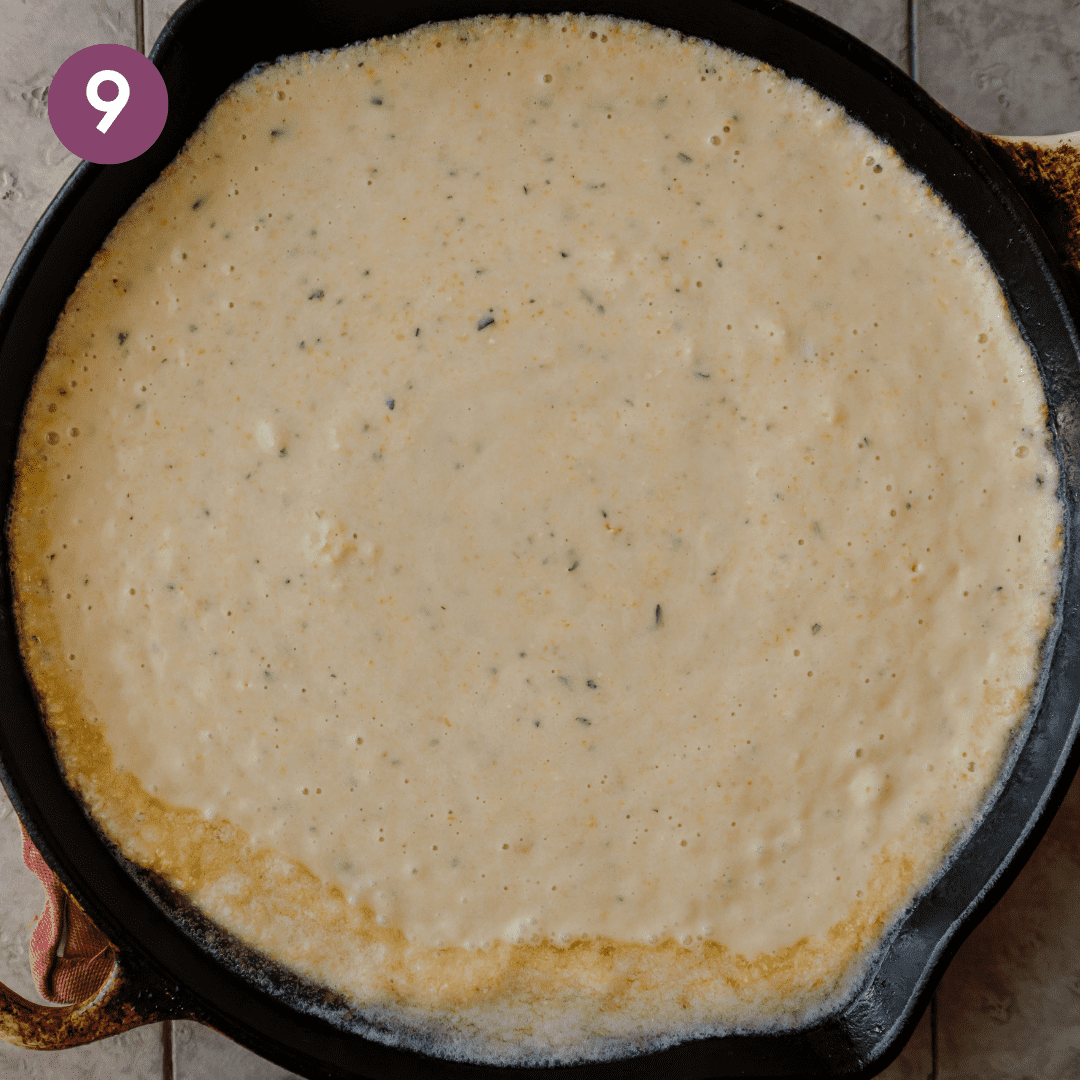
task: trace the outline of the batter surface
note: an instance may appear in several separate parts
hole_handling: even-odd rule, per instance
[[[639,24],[572,17],[443,24],[345,51],[282,60],[230,90],[173,165],[122,220],[67,304],[26,414],[11,532],[25,652],[68,775],[109,837],[247,943],[367,1007],[402,1011],[449,1038],[477,1023],[493,1059],[606,1052],[604,1039],[796,1020],[837,990],[974,819],[1024,715],[1057,591],[1060,514],[1039,376],[980,251],[920,177],[834,105],[761,64]]]

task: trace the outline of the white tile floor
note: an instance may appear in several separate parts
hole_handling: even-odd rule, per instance
[[[938,990],[936,1032],[925,1016],[901,1058],[882,1075],[889,1080],[1074,1080],[1080,1079],[1080,785],[1075,785],[1042,845],[1007,895],[961,949]],[[911,0],[870,0],[806,0],[804,5],[839,24],[905,68],[910,64],[928,92],[972,127],[994,133],[1050,134],[1080,129],[1080,5],[1074,0]],[[0,0],[0,277],[5,275],[32,227],[76,162],[53,137],[45,111],[44,92],[60,63],[76,49],[109,41],[147,49],[180,0]],[[198,1024],[174,1023],[167,1039],[162,1025],[153,1025],[89,1047],[49,1054],[20,1051],[0,1042],[0,1076],[55,1080],[276,1080],[292,1075]],[[26,960],[30,932],[44,893],[21,863],[18,825],[7,799],[0,792],[0,979],[25,997],[35,998]]]

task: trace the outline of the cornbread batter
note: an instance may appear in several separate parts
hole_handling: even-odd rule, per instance
[[[285,59],[238,84],[110,237],[63,312],[26,415],[11,535],[25,653],[68,775],[108,837],[247,944],[367,1008],[442,1034],[446,1054],[506,1060],[569,1059],[697,1030],[796,1022],[838,992],[975,818],[1024,717],[1056,596],[1061,516],[1039,375],[980,251],[920,177],[836,106],[763,65],[638,23],[571,17],[443,24],[339,52]]]

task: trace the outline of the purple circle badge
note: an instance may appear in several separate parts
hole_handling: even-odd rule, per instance
[[[136,50],[122,45],[102,44],[82,49],[67,59],[57,71],[48,91],[48,115],[55,134],[67,149],[83,159],[100,164],[114,164],[131,160],[149,149],[163,129],[168,111],[168,94],[163,80],[155,65]]]

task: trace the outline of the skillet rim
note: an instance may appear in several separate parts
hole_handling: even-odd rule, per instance
[[[962,897],[955,895],[947,878],[968,844],[963,844],[939,878],[902,918],[890,942],[883,949],[871,981],[852,1001],[838,1011],[838,1022],[803,1030],[801,1053],[805,1054],[797,1069],[787,1075],[808,1075],[806,1065],[830,1070],[816,1075],[867,1075],[886,1064],[902,1047],[900,1037],[909,1033],[947,960],[1020,869],[1065,793],[1067,783],[1079,761],[1073,750],[1078,726],[1075,706],[1069,723],[1058,734],[1059,752],[1053,757],[1039,796],[1031,807],[1004,861],[991,875],[972,899],[955,911]],[[1056,308],[1066,324],[1069,350],[1074,362],[1078,352],[1074,318],[1070,319],[1069,311],[1076,313],[1079,309],[1059,260],[1027,208],[974,133],[945,111],[897,67],[852,36],[806,10],[797,8],[785,0],[722,0],[714,7],[730,12],[736,9],[749,19],[758,19],[759,30],[768,33],[768,20],[781,20],[785,33],[799,33],[843,63],[837,65],[839,71],[845,62],[899,98],[918,116],[928,123],[965,162],[993,197],[991,200],[1021,233],[1028,254],[1040,270],[1045,290],[1041,312],[1038,303],[1030,315],[1030,304],[1025,308],[1025,315],[1013,310],[1023,330],[1027,319],[1044,319]],[[110,866],[133,885],[128,874],[106,847],[103,859],[84,860],[86,837],[76,840],[79,832],[68,808],[63,814],[54,810],[43,813],[44,822],[29,812],[31,805],[41,812],[40,800],[34,793],[39,786],[23,775],[27,771],[26,761],[9,770],[8,761],[18,761],[10,740],[8,709],[0,723],[0,775],[33,840],[110,938],[149,962],[150,968],[171,983],[176,981],[169,966],[164,964],[153,943],[145,940],[159,931],[153,931],[154,920],[134,929],[115,916],[114,903],[124,912],[146,903],[146,895],[138,888],[133,892],[104,871]],[[4,362],[14,325],[25,311],[22,310],[36,277],[57,261],[56,244],[63,243],[64,231],[85,201],[100,189],[106,177],[116,176],[125,167],[80,164],[30,235],[0,295],[0,373],[8,366]],[[954,911],[954,917],[942,927],[940,918],[916,927],[925,936],[929,928],[936,934],[934,947],[923,958],[922,971],[913,984],[907,983],[905,1006],[884,1015],[879,1000],[867,1002],[865,991],[886,965],[889,954],[902,947],[910,953],[926,942],[909,933],[911,920],[927,897],[937,894],[937,913]],[[1072,570],[1076,555],[1074,540],[1077,517],[1076,479],[1075,477],[1078,440],[1074,429],[1076,426],[1077,383],[1080,382],[1074,370],[1055,396],[1072,407],[1072,415],[1063,417],[1056,412],[1050,417],[1057,443],[1071,451],[1061,464],[1066,498],[1065,594],[1061,605],[1075,618],[1080,609],[1080,587]],[[261,1053],[289,1062],[290,1067],[321,1068],[310,1057],[296,1058],[291,1048],[282,1048],[279,1039],[264,1034],[267,1023],[276,1032],[281,1026],[274,1009],[250,1021],[254,1028],[221,1009],[221,994],[205,994],[186,990],[194,1008]],[[195,36],[202,23],[210,21],[207,14],[213,6],[220,8],[220,0],[190,0],[169,22],[150,54],[159,67],[175,66],[177,55],[191,46],[183,35]],[[396,30],[423,22],[461,17],[466,14],[499,13],[500,4],[464,4],[461,0],[433,0],[425,4],[398,5],[393,11],[378,13],[383,24],[392,24]],[[682,1],[646,3],[645,0],[628,0],[618,5],[621,17],[641,19],[655,24],[686,28],[700,16],[691,4]],[[10,705],[13,675],[16,683],[21,675],[23,704],[29,687],[21,668],[21,656],[12,671],[9,656],[0,659],[0,701]],[[9,646],[14,626],[11,618],[11,582],[5,577],[0,585],[0,647]],[[703,1063],[688,1060],[678,1047],[652,1056],[662,1070],[677,1064],[687,1076],[709,1074],[700,1071]],[[237,22],[242,22],[247,11],[265,18],[270,5],[241,0],[229,12]],[[880,126],[851,106],[840,94],[823,91],[879,135]],[[310,7],[335,18],[333,9],[347,6],[344,0],[310,0]],[[760,1044],[756,1051],[759,1065],[776,1058],[775,1048]],[[519,12],[556,10],[554,6],[537,4],[514,5]],[[606,5],[596,4],[575,5],[574,10],[606,14]],[[5,418],[0,424],[9,446],[0,446],[1,454],[11,447],[12,425]],[[787,1036],[728,1036],[714,1043],[740,1039],[787,1039]],[[954,208],[982,247],[982,238],[965,214]],[[505,1075],[507,1069],[480,1067],[476,1075]],[[427,1073],[418,1060],[410,1062],[407,1069],[413,1076]],[[10,463],[5,459],[1,476],[10,495]],[[604,1065],[570,1070],[577,1076],[604,1070]],[[1075,671],[1080,647],[1070,649],[1071,671]],[[237,984],[247,994],[260,992],[247,982]],[[30,757],[48,771],[48,756]],[[157,153],[163,166],[176,152]],[[20,421],[26,394],[18,395]],[[3,537],[2,554],[8,561],[7,536]],[[782,70],[788,70],[770,56],[765,60]],[[552,1076],[559,1070],[537,1071],[537,1076]],[[721,35],[698,34],[729,44]],[[392,31],[374,28],[366,37]],[[279,13],[292,5],[279,4],[273,7]],[[1027,737],[1019,751],[1022,758],[1026,746],[1032,741]],[[406,1075],[396,1067],[385,1075]],[[115,223],[115,217],[102,234],[102,240]],[[314,1018],[305,1015],[305,1026],[311,1027]],[[221,10],[216,10],[214,22],[221,23]],[[137,196],[149,181],[143,181],[134,194]],[[53,759],[50,769],[59,775],[58,767]],[[76,858],[67,845],[75,841]],[[177,125],[172,111],[168,127]],[[1073,582],[1075,595],[1068,594],[1068,585]],[[1032,347],[1042,367],[1042,354]],[[533,1071],[516,1069],[513,1072],[522,1075]],[[1052,393],[1044,372],[1044,386]],[[310,1042],[312,1032],[299,1043]],[[844,1071],[829,1069],[830,1062]],[[1060,637],[1055,641],[1054,650],[1062,643]],[[975,841],[981,825],[969,840]],[[95,830],[90,835],[100,845]],[[806,79],[820,90],[820,83]],[[1012,307],[1012,291],[1006,288]],[[440,1069],[446,1068],[444,1063],[434,1063]],[[66,793],[78,808],[70,791]],[[128,172],[140,171],[134,165]],[[1031,734],[1043,738],[1038,730]],[[81,807],[75,816],[82,818]],[[305,51],[304,47],[289,51]]]

